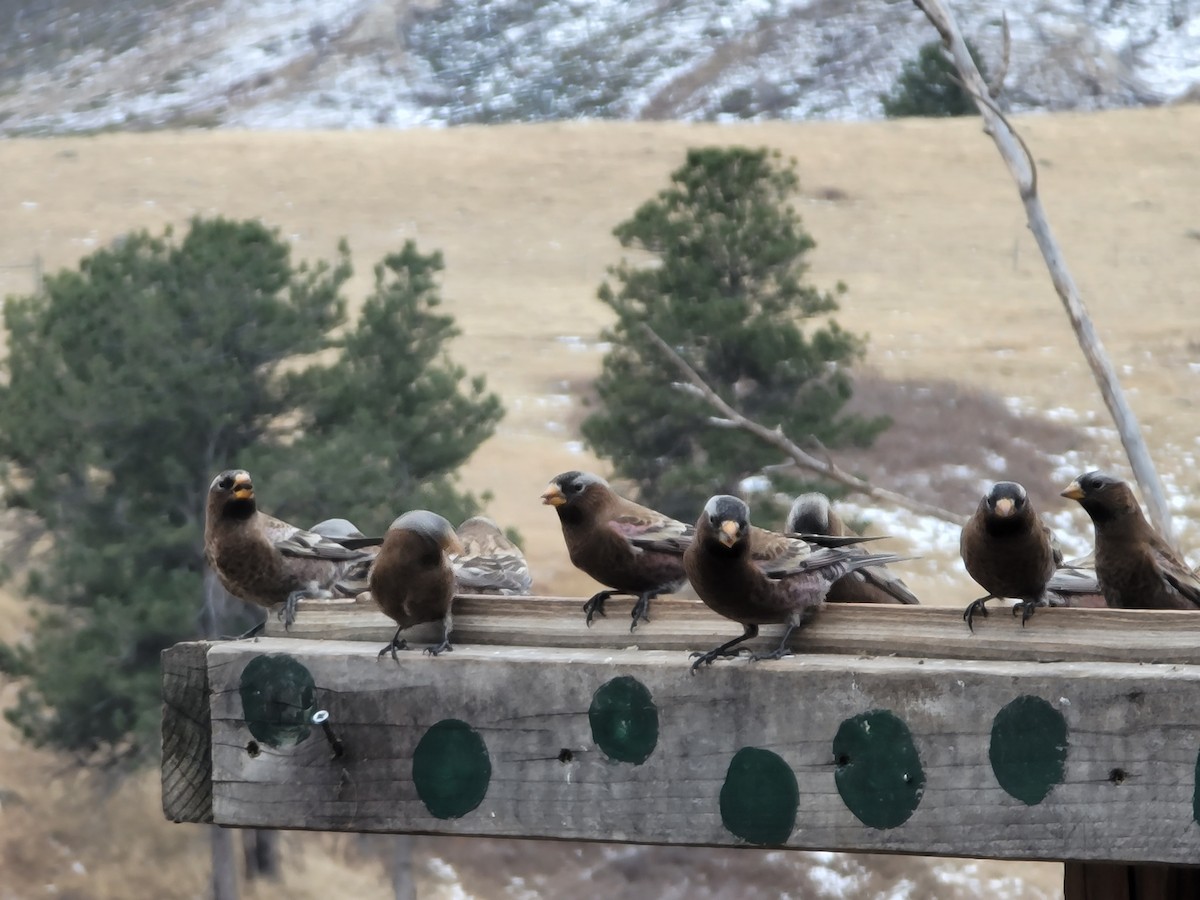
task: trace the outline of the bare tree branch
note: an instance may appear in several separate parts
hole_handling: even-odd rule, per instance
[[[1006,12],[1002,12],[1001,25],[1002,29],[1002,45],[1000,65],[988,85],[988,89],[992,97],[998,97],[1002,94],[1006,77],[1009,69],[1011,49],[1011,35]]]
[[[921,515],[931,516],[960,526],[966,522],[965,517],[931,504],[924,503],[895,492],[877,487],[841,469],[831,460],[822,460],[808,453],[786,436],[779,427],[771,429],[746,417],[720,397],[687,362],[648,325],[642,322],[641,327],[646,335],[686,378],[687,382],[677,386],[694,396],[700,396],[720,413],[720,417],[710,417],[709,422],[722,427],[737,427],[754,435],[764,442],[781,450],[789,459],[792,464],[873,499],[904,508]],[[776,470],[780,467],[767,467]]]
[[[1155,468],[1136,417],[1129,404],[1111,361],[1097,333],[1051,229],[1037,191],[1036,169],[1028,148],[990,98],[988,88],[973,61],[955,20],[941,0],[913,0],[937,30],[952,56],[962,82],[977,100],[985,125],[1016,183],[1026,211],[1028,223],[1046,263],[1052,280],[1118,431],[1153,524],[1168,541],[1174,544],[1174,533],[1162,483]]]

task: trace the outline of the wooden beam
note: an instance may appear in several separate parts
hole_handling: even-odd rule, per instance
[[[827,605],[811,624],[795,633],[790,644],[797,652],[1012,661],[1123,661],[1143,663],[1182,663],[1200,665],[1200,616],[1184,611],[1042,609],[1023,627],[1005,606],[994,602],[989,618],[976,617],[974,634],[964,624],[960,608],[837,604]],[[482,645],[661,650],[704,650],[740,634],[740,626],[713,613],[697,599],[661,598],[652,603],[651,620],[630,633],[628,612],[632,602],[616,598],[608,603],[609,615],[586,627],[579,598],[462,595],[455,601],[454,638],[456,645]],[[297,620],[288,633],[274,616],[268,618],[265,634],[278,637],[348,639],[384,643],[391,638],[396,626],[365,594],[361,601],[300,601]],[[440,640],[439,623],[404,633],[412,645]],[[773,649],[783,631],[769,625],[750,646],[758,650]]]
[[[263,638],[215,645],[207,650],[213,820],[230,826],[553,838],[724,846],[748,845],[1033,859],[1192,863],[1200,858],[1195,786],[1200,736],[1200,666],[1111,662],[1001,662],[805,654],[772,662],[729,661],[690,676],[687,656],[678,651],[498,647],[460,640],[454,652],[434,658],[410,650],[394,662],[363,642]],[[204,754],[176,754],[198,767],[187,784],[206,778]],[[329,712],[329,735],[310,721],[317,709]],[[184,644],[167,655],[196,653]]]
[[[162,799],[164,814],[169,821],[212,823],[212,738],[209,696],[207,653],[211,643],[199,642],[178,645],[162,653],[163,724],[162,729]]]

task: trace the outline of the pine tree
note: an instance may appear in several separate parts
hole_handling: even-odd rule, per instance
[[[782,428],[796,440],[814,436],[828,446],[869,443],[887,422],[839,414],[853,391],[847,367],[862,354],[865,340],[847,332],[831,320],[806,332],[800,321],[834,312],[844,286],[826,292],[804,283],[805,254],[815,246],[790,202],[799,187],[794,165],[765,149],[710,148],[689,150],[684,165],[671,175],[671,185],[614,230],[623,247],[651,253],[649,264],[626,260],[609,270],[614,283],[601,285],[598,297],[616,313],[617,322],[604,336],[612,344],[596,386],[600,407],[584,421],[583,434],[597,453],[611,460],[618,474],[636,481],[642,500],[690,522],[711,493],[736,493],[741,480],[780,460],[777,453],[743,432],[712,427],[705,402],[670,388],[679,373],[647,340],[640,326],[644,322],[684,355],[716,390],[750,417]]]
[[[916,59],[905,62],[890,93],[879,96],[885,116],[889,118],[912,117],[952,117],[979,114],[975,101],[959,82],[956,69],[940,41],[931,41],[921,47]],[[985,81],[987,77],[986,67],[975,46],[968,39],[966,43],[970,54]]]
[[[195,635],[203,593],[202,537],[205,493],[215,472],[234,465],[252,469],[265,510],[284,513],[301,526],[334,514],[370,517],[361,527],[385,528],[391,516],[420,501],[439,505],[451,517],[476,509],[476,499],[455,490],[450,474],[491,432],[502,411],[478,379],[459,389],[465,373],[445,359],[444,342],[455,333],[452,317],[434,314],[440,256],[421,256],[411,244],[384,264],[394,282],[379,281],[361,322],[338,339],[346,315],[341,289],[353,271],[345,244],[331,263],[294,264],[286,241],[260,223],[217,219],[195,219],[184,238],[134,233],[47,279],[42,294],[9,299],[3,314],[10,348],[0,392],[0,454],[10,461],[4,477],[5,502],[34,512],[54,536],[53,551],[30,575],[27,592],[43,600],[32,642],[0,654],[4,667],[24,677],[21,693],[9,717],[29,739],[97,760],[138,759],[157,742],[160,649]],[[306,372],[304,358],[335,359]]]

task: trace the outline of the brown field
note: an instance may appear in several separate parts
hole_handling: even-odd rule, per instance
[[[183,222],[194,213],[261,218],[291,238],[299,257],[329,256],[341,236],[348,237],[359,269],[349,293],[361,299],[374,262],[408,238],[445,254],[444,298],[464,332],[453,353],[503,396],[509,415],[464,471],[466,485],[494,493],[490,514],[523,532],[539,590],[585,593],[591,584],[569,568],[553,515],[536,501],[548,477],[567,468],[604,467],[569,443],[581,411],[571,400],[598,370],[597,334],[608,318],[594,291],[620,252],[610,230],[659,189],[691,145],[771,145],[798,159],[804,193],[798,207],[819,245],[811,258],[814,283],[850,285],[839,322],[870,335],[868,367],[890,382],[950,379],[1019,401],[1028,410],[1070,410],[1075,425],[1106,425],[1102,403],[1026,227],[1013,184],[977,120],[744,125],[574,124],[369,133],[169,133],[0,142],[0,267],[0,293],[28,292],[35,255],[48,271],[66,265],[128,229]],[[1197,401],[1200,396],[1200,305],[1193,296],[1200,265],[1200,169],[1195,148],[1200,106],[1024,118],[1018,124],[1037,157],[1045,203],[1074,273],[1149,435],[1152,452],[1180,495],[1196,490]],[[202,830],[158,824],[153,782],[139,777],[99,801],[67,774],[64,760],[23,747],[6,726],[0,733],[0,899],[43,895],[51,883],[62,897],[200,897],[207,845]],[[1097,465],[1126,470],[1109,436],[1021,421],[992,400],[984,420],[932,433],[940,461],[974,465],[973,434],[989,444],[1013,436],[1058,442],[1054,452],[1083,449]],[[285,867],[303,852],[304,866],[287,877],[291,897],[328,896],[322,885],[362,886],[357,896],[384,896],[383,869],[362,863],[349,839],[298,835],[285,839]],[[920,438],[959,409],[944,393],[916,391],[904,402],[918,424],[892,438],[897,451],[920,458]],[[915,570],[910,581],[930,602],[960,604],[974,595],[946,559],[940,557]],[[461,843],[423,841],[417,855],[440,855],[459,867],[469,891],[483,897],[494,892]],[[1061,868],[1050,864],[985,864],[985,871],[1022,876],[1029,896],[1053,896]],[[6,592],[0,595],[0,638],[17,638],[28,624],[28,605]],[[1048,484],[1045,470],[1003,454],[1024,478]],[[877,456],[870,468],[883,483],[896,469]],[[880,389],[871,396],[881,409],[904,398]],[[1200,521],[1196,504],[1181,499],[1177,512]],[[550,845],[536,852],[557,860],[566,849]],[[931,865],[911,859],[908,878]],[[44,794],[28,787],[53,778]]]

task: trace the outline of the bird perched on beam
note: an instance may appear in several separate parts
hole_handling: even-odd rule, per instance
[[[466,593],[488,593],[512,595],[529,595],[532,581],[527,561],[519,548],[510,540],[493,520],[484,516],[475,516],[464,521],[455,531],[462,546],[461,552],[451,558],[459,591]]]
[[[296,603],[300,598],[328,598],[334,596],[333,586],[356,565],[373,556],[373,552],[348,548],[322,535],[293,526],[258,510],[251,476],[245,470],[231,469],[218,474],[211,483],[206,504],[205,537],[205,555],[209,564],[229,593],[243,600],[268,608],[277,607],[287,629],[294,622]]]
[[[710,651],[693,654],[692,673],[717,659],[737,656],[736,645],[757,636],[760,624],[784,624],[788,626],[777,650],[753,659],[777,659],[786,655],[789,636],[823,604],[833,582],[861,568],[899,561],[894,554],[869,554],[857,547],[815,547],[798,536],[778,534],[751,526],[747,503],[731,495],[717,495],[708,500],[695,526],[695,537],[683,555],[688,579],[704,603],[720,615],[743,624],[744,634]]]
[[[589,626],[595,615],[605,615],[605,602],[614,594],[628,594],[637,598],[631,614],[631,631],[642,621],[649,621],[649,602],[660,594],[675,592],[686,582],[681,555],[691,537],[691,527],[615,494],[605,479],[591,473],[570,470],[555,477],[542,495],[543,503],[556,508],[571,561],[576,567],[609,588],[596,594],[583,605]]]
[[[912,605],[919,604],[919,600],[901,579],[884,566],[869,566],[848,574],[834,582],[825,600],[829,603],[898,603]],[[856,535],[833,510],[827,495],[818,492],[799,495],[792,504],[785,523],[784,533],[843,537]]]
[[[1150,524],[1145,518],[1130,487],[1126,482],[1100,471],[1091,471],[1076,478],[1060,495],[1078,501],[1093,521],[1095,532],[1095,566],[1100,588],[1109,608],[1178,609],[1194,610],[1200,607],[1200,578]]]
[[[987,616],[986,600],[998,598],[1013,598],[1021,601],[1014,614],[1020,609],[1023,624],[1038,606],[1048,605],[1046,587],[1062,560],[1061,553],[1057,551],[1052,533],[1035,510],[1023,486],[1015,482],[1002,481],[994,484],[981,500],[975,512],[962,529],[960,537],[960,554],[968,574],[989,593],[973,602],[964,610],[963,618],[973,631],[972,620],[976,614]]]
[[[462,548],[451,524],[441,516],[426,510],[413,510],[405,513],[394,520],[386,533],[378,555],[370,571],[369,586],[372,596],[384,613],[397,622],[398,627],[391,641],[377,654],[382,657],[389,652],[395,661],[397,651],[407,649],[407,643],[400,636],[402,631],[415,625],[439,620],[443,622],[443,640],[425,651],[433,656],[451,650],[452,606],[455,590],[455,576],[448,554],[460,553]]]

